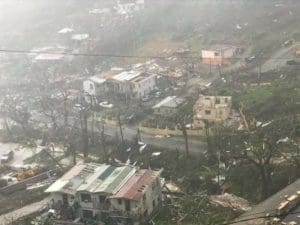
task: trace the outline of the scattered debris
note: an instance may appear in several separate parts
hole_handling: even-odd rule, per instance
[[[246,200],[233,194],[226,193],[222,195],[214,195],[210,196],[210,202],[214,204],[222,207],[229,208],[233,209],[234,211],[238,210],[239,211],[243,211],[243,212],[251,210],[251,208],[249,202]]]
[[[89,38],[89,34],[76,34],[72,35],[72,37],[73,40],[78,40],[79,41],[84,40],[88,38]]]
[[[60,34],[65,34],[70,33],[74,31],[72,28],[64,28],[60,30],[57,32]]]
[[[152,156],[160,156],[161,154],[161,152],[154,152],[153,151]]]
[[[147,146],[147,144],[144,145],[139,148],[139,152],[142,153]]]
[[[276,142],[277,144],[281,143],[285,143],[289,141],[289,137],[285,137],[285,138],[280,139]]]

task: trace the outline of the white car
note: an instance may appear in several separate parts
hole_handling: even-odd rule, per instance
[[[106,101],[99,103],[100,106],[104,108],[113,108],[114,105],[112,104],[110,104]]]

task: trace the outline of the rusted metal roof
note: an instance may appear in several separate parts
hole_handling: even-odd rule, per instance
[[[112,198],[120,198],[137,201],[142,198],[146,189],[151,186],[155,181],[159,174],[158,172],[150,170],[140,170],[133,175],[122,187],[119,191],[119,192],[115,194]]]

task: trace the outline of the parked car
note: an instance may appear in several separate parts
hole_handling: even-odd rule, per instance
[[[10,151],[7,153],[2,154],[0,159],[1,161],[1,165],[3,163],[7,163],[11,161],[14,157],[14,152],[12,151]]]
[[[0,188],[3,187],[14,184],[18,183],[18,182],[17,178],[9,176],[4,176],[0,178]]]
[[[256,60],[256,56],[254,55],[246,58],[245,57],[245,62],[248,64],[254,62]]]
[[[100,106],[104,108],[113,108],[114,105],[109,103],[106,101],[102,102],[100,102],[99,105]]]
[[[300,61],[293,60],[289,60],[285,62],[287,63],[285,64],[290,65],[300,65]]]
[[[284,47],[288,47],[292,45],[293,44],[293,40],[289,40],[285,41],[282,45]]]
[[[147,102],[151,99],[150,96],[146,96],[142,98],[143,103],[144,102]]]

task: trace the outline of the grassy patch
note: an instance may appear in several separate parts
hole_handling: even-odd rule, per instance
[[[251,107],[255,104],[259,104],[264,102],[268,100],[273,94],[273,92],[275,88],[272,86],[269,86],[265,87],[260,87],[253,90],[243,95],[238,99],[239,103],[240,106],[246,109],[250,108]]]

